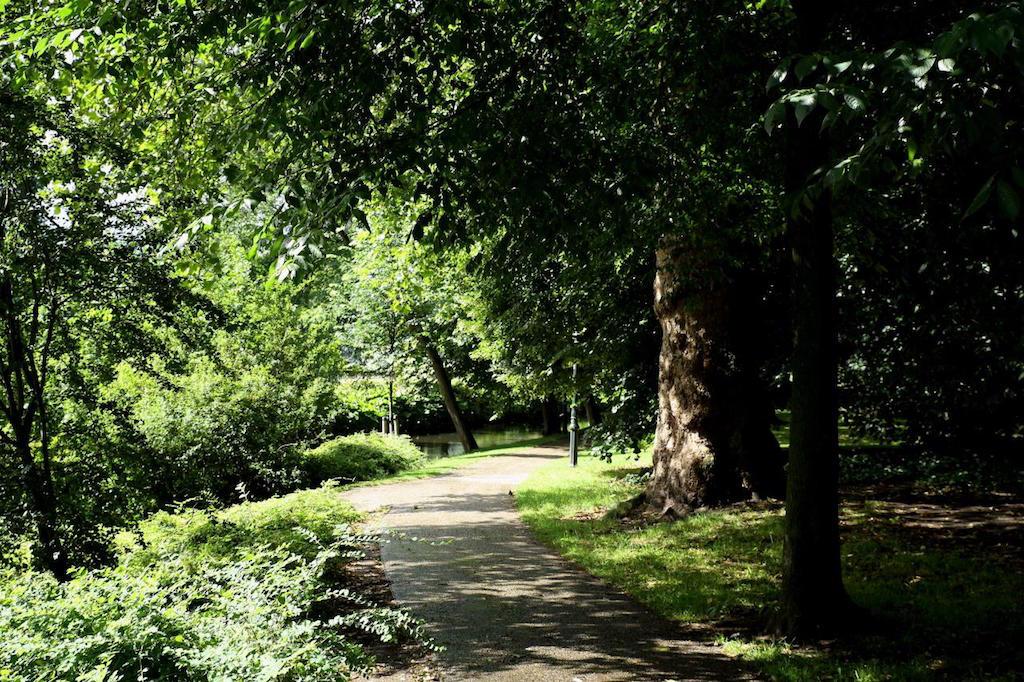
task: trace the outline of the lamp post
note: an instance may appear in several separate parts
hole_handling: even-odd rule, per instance
[[[578,426],[576,403],[576,393],[575,386],[577,374],[577,366],[574,362],[572,375],[573,379],[573,388],[570,407],[569,436],[569,457],[571,466],[576,467],[578,463],[578,449],[577,438]]]

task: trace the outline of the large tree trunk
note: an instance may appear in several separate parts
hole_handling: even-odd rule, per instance
[[[448,373],[436,349],[428,339],[420,339],[424,350],[431,362],[441,395],[451,419],[456,432],[466,452],[470,452],[478,449],[474,436],[466,424],[456,399]]]
[[[689,265],[695,255],[687,247],[667,238],[658,248],[654,305],[663,331],[659,371],[659,414],[654,450],[654,468],[646,494],[648,506],[661,513],[682,514],[697,507],[714,506],[745,499],[781,495],[784,487],[783,455],[770,429],[771,410],[766,391],[760,384],[749,347],[754,337],[748,328],[761,318],[746,319],[756,307],[743,300],[750,292],[740,284],[699,281]]]
[[[831,630],[849,614],[850,603],[842,581],[838,524],[838,444],[835,300],[835,270],[831,200],[828,190],[821,185],[804,194],[813,173],[827,161],[827,142],[820,134],[820,116],[811,115],[796,127],[791,120],[787,135],[787,190],[791,198],[806,196],[809,201],[794,200],[786,218],[793,263],[793,333],[791,421],[787,492],[783,580],[785,629],[796,637],[814,636]],[[798,15],[800,51],[809,53],[819,48],[829,10],[815,2],[793,2]]]
[[[541,402],[542,420],[542,435],[548,436],[559,432],[559,420],[556,405],[553,399],[547,396]]]
[[[587,397],[584,405],[586,417],[589,425],[594,426],[600,424],[602,417],[599,405],[592,395]]]

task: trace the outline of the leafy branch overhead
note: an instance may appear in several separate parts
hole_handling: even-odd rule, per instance
[[[1015,124],[1014,102],[1020,97],[1019,73],[1024,66],[1024,12],[1017,3],[992,12],[971,14],[934,38],[927,48],[901,42],[881,51],[854,49],[845,52],[817,53],[786,58],[777,67],[766,84],[769,93],[779,93],[762,118],[769,134],[785,126],[789,116],[800,127],[812,112],[820,112],[813,120],[825,134],[840,128],[850,132],[850,142],[821,172],[822,181],[835,188],[845,183],[864,184],[862,176],[879,172],[919,173],[925,164],[947,158],[955,161],[980,150],[990,160],[976,172],[990,174],[976,186],[974,199],[962,209],[965,219],[993,202],[1001,216],[1013,222],[1019,217],[1024,175],[1014,150],[1021,134]]]

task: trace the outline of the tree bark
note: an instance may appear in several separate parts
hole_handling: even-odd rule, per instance
[[[397,426],[394,414],[394,379],[391,377],[388,384],[388,424],[387,433],[391,435],[398,435]]]
[[[787,228],[793,264],[793,335],[791,418],[783,572],[784,628],[794,637],[816,636],[833,630],[850,612],[850,602],[842,582],[838,520],[838,419],[835,305],[836,271],[830,192],[821,185],[808,190],[814,172],[828,161],[828,142],[819,132],[821,115],[810,115],[799,126],[789,122],[786,144],[786,191],[793,200],[787,214]],[[828,8],[808,0],[796,0],[793,5],[798,17],[799,51],[806,53],[814,52],[820,45],[826,26]]]
[[[659,409],[654,451],[654,469],[646,493],[648,506],[660,513],[683,514],[695,508],[725,504],[744,499],[781,496],[784,488],[783,455],[769,427],[772,413],[766,390],[761,386],[750,345],[755,337],[748,328],[754,321],[746,318],[754,307],[744,300],[750,292],[734,282],[716,282],[698,275],[705,268],[693,261],[703,256],[669,238],[658,247],[654,306],[663,331],[659,371]]]
[[[547,436],[558,433],[559,421],[554,401],[550,397],[545,396],[541,403],[542,421],[542,435]]]
[[[0,381],[3,385],[2,411],[10,426],[13,438],[4,435],[3,439],[14,451],[19,461],[31,516],[36,527],[38,545],[35,551],[39,560],[61,583],[69,579],[69,562],[59,533],[58,520],[58,502],[54,489],[50,464],[49,437],[46,421],[48,417],[45,404],[46,363],[53,323],[47,324],[46,339],[43,343],[41,370],[35,363],[34,350],[27,341],[15,305],[13,280],[7,274],[0,283],[0,313],[4,323],[5,351],[0,362]],[[33,431],[38,428],[40,438],[42,461],[37,463],[32,447]]]
[[[601,414],[600,407],[592,395],[587,397],[584,406],[586,417],[589,425],[594,426],[600,424],[602,416]]]
[[[436,349],[428,339],[421,338],[421,343],[432,365],[441,395],[454,426],[456,432],[466,452],[474,451],[478,449],[474,436],[466,424],[456,399],[449,375]]]

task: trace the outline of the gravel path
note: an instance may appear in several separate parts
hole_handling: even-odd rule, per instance
[[[509,494],[535,467],[567,454],[563,446],[543,446],[516,450],[485,458],[443,476],[346,491],[345,497],[361,510],[389,509],[379,523],[399,535],[382,546],[382,561],[397,601],[425,620],[432,635],[444,648],[437,663],[441,680],[558,680],[587,682],[601,680],[752,680],[741,666],[714,647],[686,639],[680,628],[662,620],[601,581],[577,569],[534,540],[514,510],[514,498]],[[399,673],[391,679],[413,679],[414,673]]]

